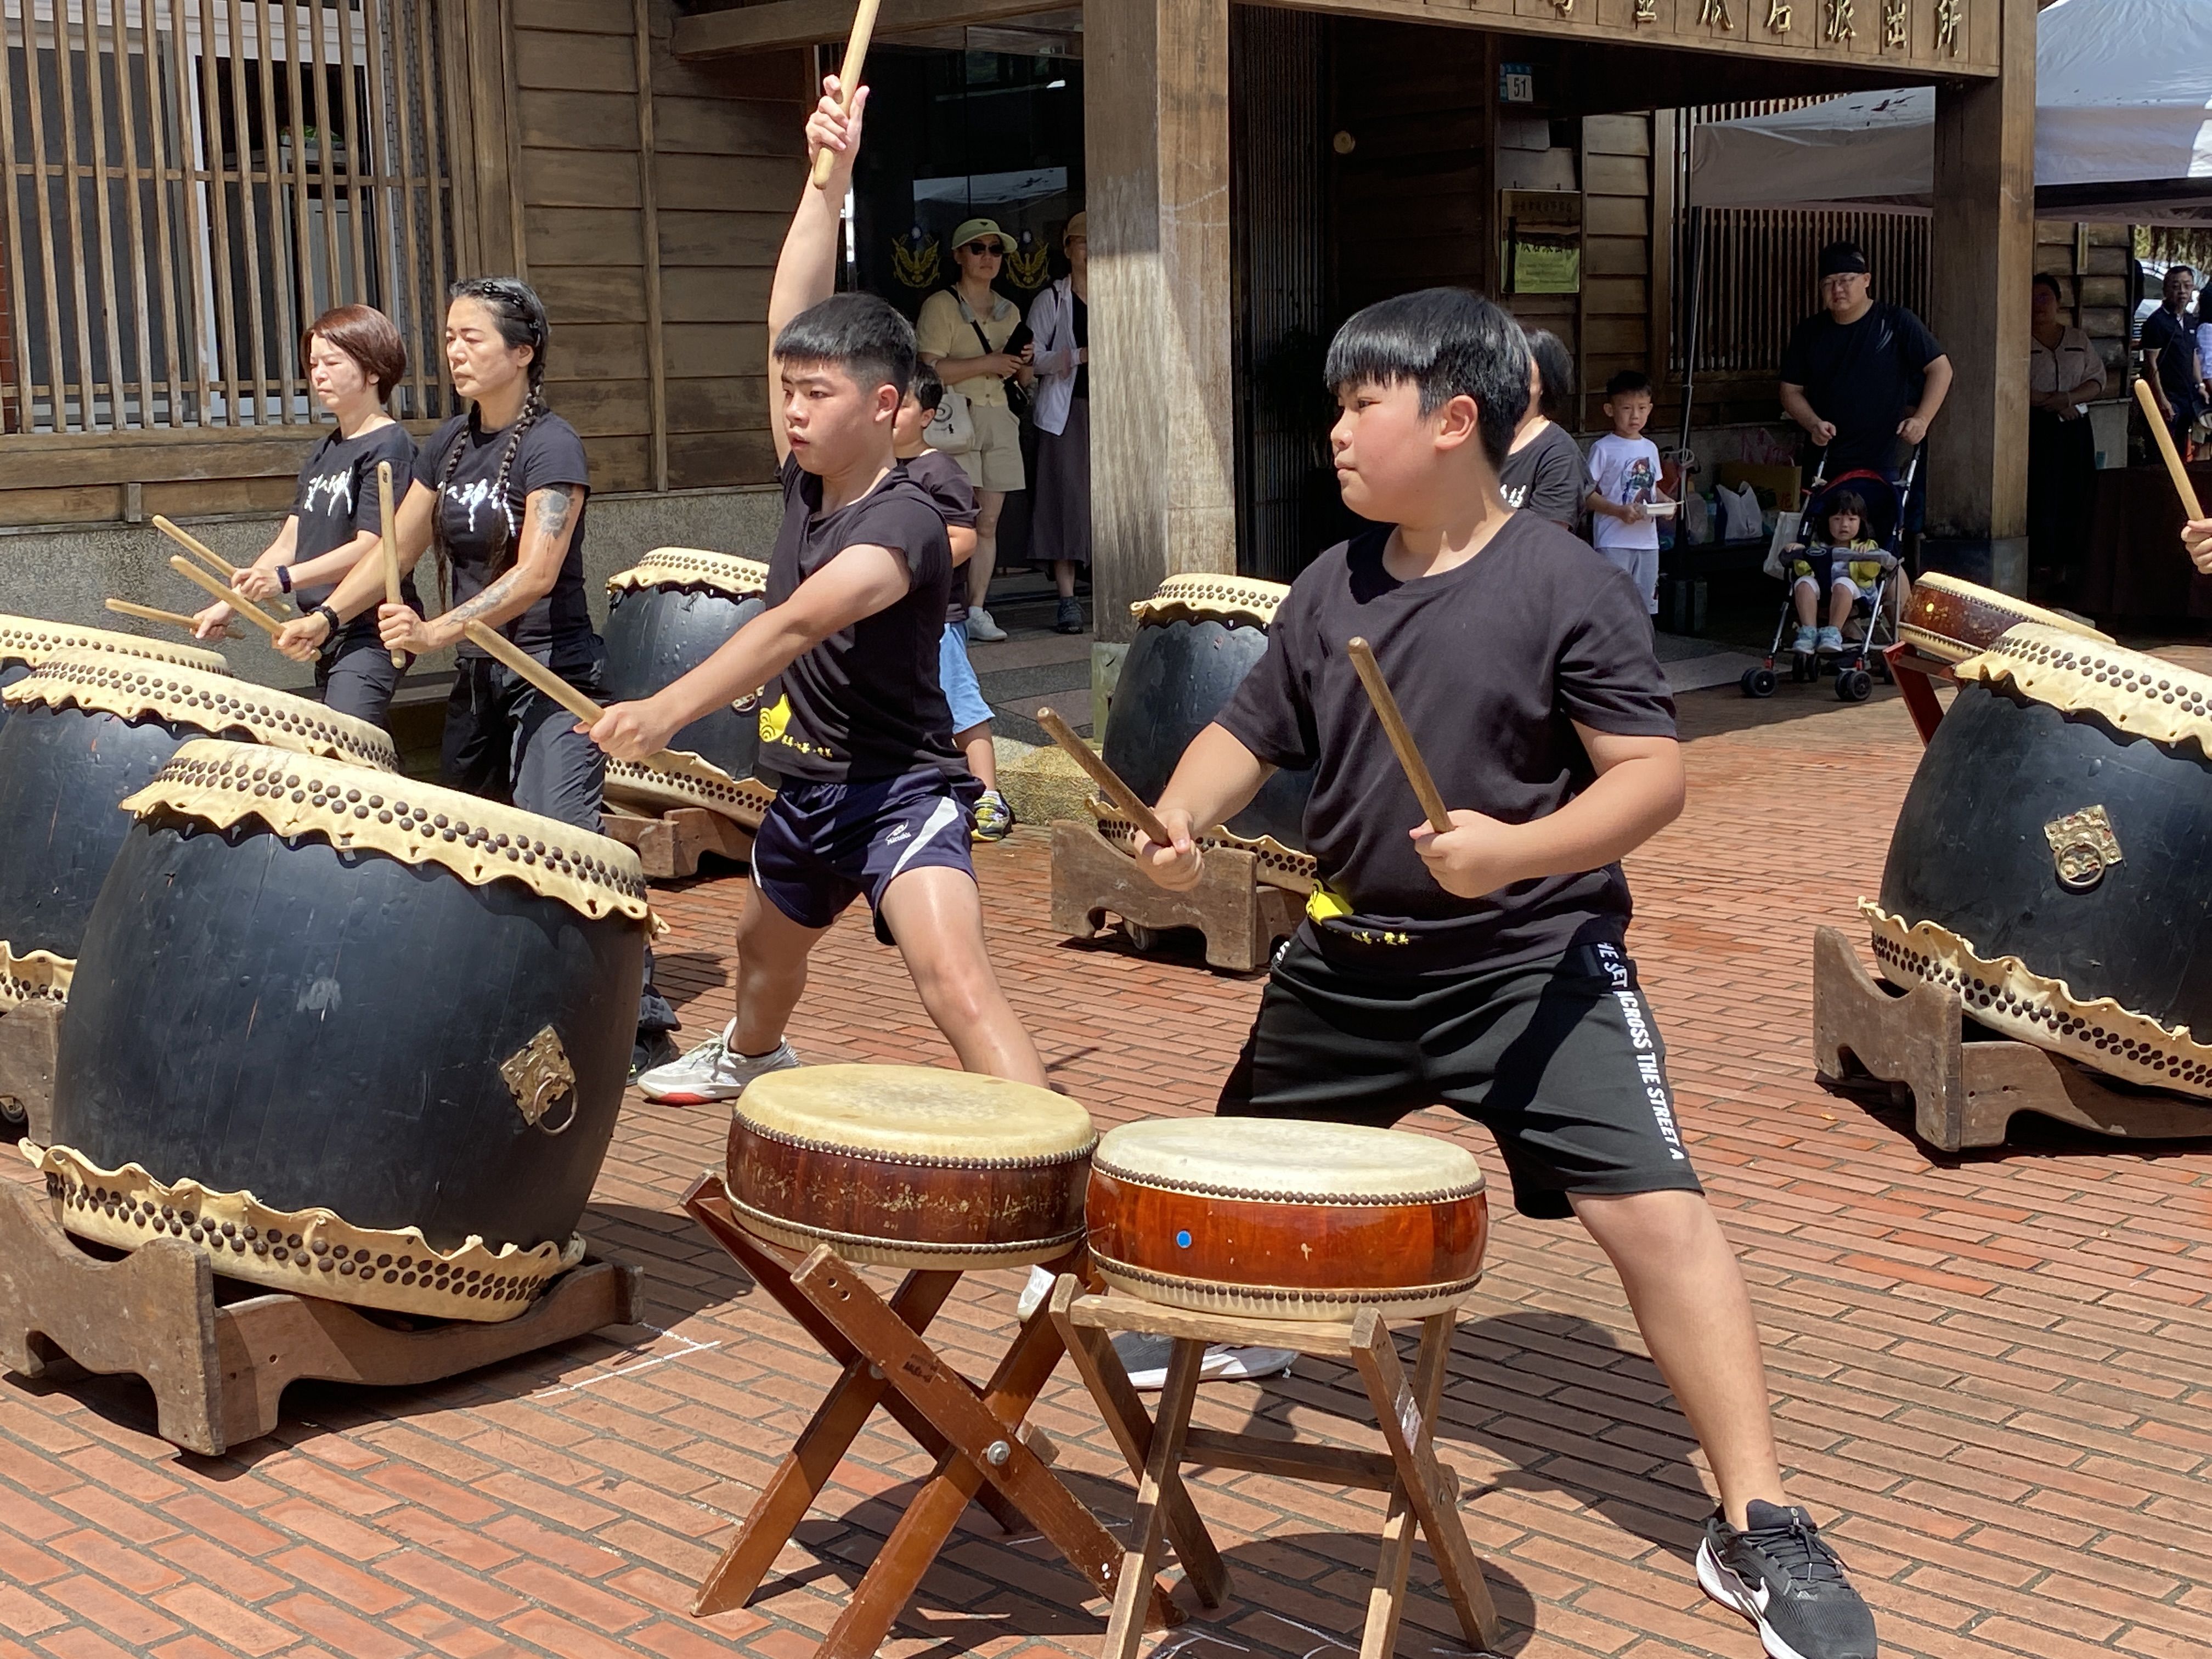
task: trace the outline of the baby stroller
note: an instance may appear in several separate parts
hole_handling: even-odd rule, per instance
[[[1813,653],[1790,652],[1791,681],[1802,684],[1832,674],[1836,696],[1846,702],[1863,702],[1870,696],[1874,680],[1892,678],[1881,647],[1896,641],[1895,620],[1889,601],[1899,573],[1903,522],[1919,463],[1916,451],[1897,482],[1874,470],[1854,470],[1826,483],[1817,471],[1800,521],[1808,544],[1826,523],[1830,499],[1848,489],[1866,505],[1861,534],[1877,542],[1885,564],[1872,592],[1854,602],[1852,616],[1864,618],[1864,633],[1824,666]],[[1796,583],[1783,563],[1784,535],[1779,532],[1766,568],[1785,580],[1785,591],[1775,635],[1762,665],[1746,670],[1739,682],[1744,695],[1756,698],[1771,697],[1778,685],[1776,665],[1784,654],[1784,641],[1797,627],[1793,599]]]

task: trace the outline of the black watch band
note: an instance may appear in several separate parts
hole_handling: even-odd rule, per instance
[[[289,566],[281,565],[276,568],[276,574],[281,591],[288,594],[293,591],[294,585]]]
[[[326,603],[317,606],[313,613],[325,618],[329,629],[329,637],[336,640],[343,631],[344,624],[334,610]]]

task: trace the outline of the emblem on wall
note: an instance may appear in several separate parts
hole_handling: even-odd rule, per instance
[[[903,285],[915,289],[933,289],[939,284],[942,253],[938,238],[927,237],[918,225],[906,239],[893,242],[891,249],[894,277]]]
[[[1025,229],[1021,234],[1019,246],[1007,254],[1006,264],[1008,277],[1017,286],[1026,290],[1035,290],[1042,288],[1046,281],[1048,267],[1048,250]]]

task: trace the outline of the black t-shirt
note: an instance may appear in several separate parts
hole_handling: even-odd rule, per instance
[[[1855,324],[1841,325],[1825,311],[1803,319],[1794,331],[1780,367],[1779,380],[1802,387],[1814,412],[1838,428],[1827,452],[1826,476],[1861,467],[1890,471],[1899,444],[1896,429],[1922,397],[1927,365],[1943,354],[1942,347],[1917,317],[1903,307],[1877,301]]]
[[[921,453],[902,460],[908,477],[931,498],[947,527],[973,528],[978,519],[978,508],[972,485],[961,465],[947,453],[927,448]],[[945,618],[948,624],[963,622],[968,611],[963,586],[956,575],[948,599]]]
[[[301,471],[291,514],[298,520],[293,563],[301,564],[323,556],[353,542],[362,532],[381,534],[381,512],[377,481],[378,464],[388,461],[393,471],[395,507],[407,489],[414,463],[414,445],[404,426],[395,421],[349,439],[334,430],[319,444]],[[295,600],[303,615],[325,602],[334,590],[335,582],[293,589]],[[410,574],[403,588],[406,603],[420,608]],[[375,630],[374,611],[366,615],[369,631]]]
[[[1071,288],[1070,294],[1073,302],[1073,333],[1077,348],[1086,351],[1089,344],[1087,302],[1079,295],[1074,295]],[[1088,399],[1088,364],[1086,360],[1078,364],[1072,395],[1075,399]]]
[[[1588,476],[1580,447],[1558,423],[1547,422],[1544,430],[1522,450],[1509,453],[1498,471],[1501,493],[1507,505],[1571,529],[1579,521],[1589,489]]]
[[[465,602],[514,565],[530,495],[554,485],[572,485],[585,492],[571,503],[574,529],[559,574],[550,592],[497,630],[536,659],[563,670],[594,660],[601,653],[588,611],[584,575],[584,553],[589,471],[582,441],[567,421],[550,412],[541,413],[520,436],[502,501],[492,499],[514,428],[483,433],[472,415],[450,419],[416,456],[414,478],[441,494],[436,506],[452,566],[453,604]],[[465,642],[459,651],[465,659],[483,654]]]
[[[785,514],[769,563],[767,604],[779,605],[848,546],[878,544],[902,555],[908,569],[909,590],[900,600],[804,652],[768,689],[761,717],[760,765],[782,777],[817,782],[860,782],[928,769],[959,776],[966,763],[951,741],[951,719],[939,679],[939,653],[953,573],[944,516],[936,501],[899,463],[862,499],[821,514],[822,480],[787,457],[782,470]]]
[[[2204,402],[2198,381],[2191,373],[2196,353],[2196,327],[2193,315],[2187,311],[2179,317],[2163,305],[2142,324],[2141,347],[2158,353],[2156,366],[2159,380],[2177,416],[2191,418],[2203,409]]]
[[[1557,956],[1574,943],[1622,943],[1632,908],[1620,866],[1527,881],[1473,901],[1449,894],[1431,878],[1407,835],[1423,816],[1343,647],[1355,635],[1369,641],[1448,805],[1522,824],[1557,812],[1595,776],[1572,721],[1620,736],[1674,736],[1673,702],[1652,650],[1650,626],[1633,581],[1583,541],[1532,514],[1515,513],[1474,559],[1442,574],[1401,583],[1382,567],[1389,526],[1376,526],[1328,551],[1298,577],[1272,622],[1267,650],[1218,716],[1218,722],[1264,763],[1317,770],[1303,827],[1321,878],[1305,925],[1316,946],[1385,971],[1423,972],[1509,967]]]

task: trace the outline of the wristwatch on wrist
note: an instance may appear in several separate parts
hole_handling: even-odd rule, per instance
[[[324,618],[329,631],[329,638],[335,639],[343,632],[343,625],[342,620],[327,603],[316,607],[313,613]]]
[[[276,576],[281,591],[288,594],[293,591],[293,580],[289,566],[280,565],[276,568]]]

